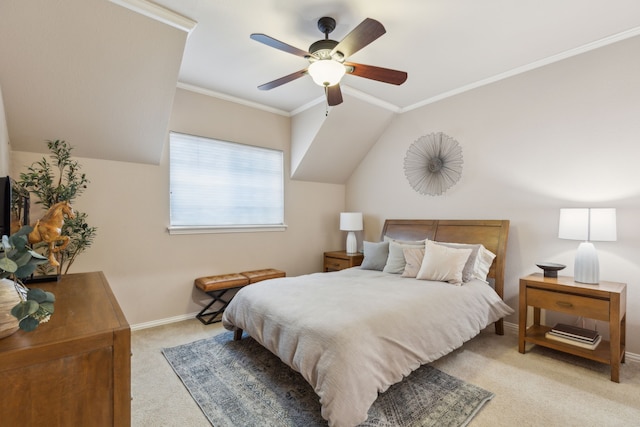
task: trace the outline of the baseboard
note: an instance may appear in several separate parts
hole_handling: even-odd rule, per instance
[[[161,319],[153,321],[136,324],[130,326],[131,330],[133,331],[145,329],[160,326],[178,322],[186,320],[194,319],[197,313],[198,312],[193,313],[185,314],[168,318]]]
[[[513,334],[518,335],[519,332],[518,325],[513,323],[508,322],[504,322],[505,333]],[[625,355],[625,361],[629,362],[640,363],[640,354],[631,353],[627,351]]]
[[[506,322],[507,321],[503,322],[505,331],[513,334],[518,335],[519,332],[518,325],[514,323]]]

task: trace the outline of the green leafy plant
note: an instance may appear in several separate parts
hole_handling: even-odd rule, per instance
[[[68,201],[73,205],[74,200],[84,192],[89,182],[85,174],[81,172],[81,165],[71,157],[72,147],[63,140],[48,141],[47,146],[51,153],[50,157],[51,161],[44,158],[30,166],[26,172],[20,174],[20,180],[16,183],[21,188],[37,197],[36,203],[41,205],[45,210],[57,203],[63,201]],[[74,207],[76,215],[75,219],[65,219],[62,229],[61,234],[70,237],[70,243],[66,248],[56,254],[56,258],[60,265],[57,269],[57,274],[67,274],[76,257],[90,247],[94,240],[97,231],[97,227],[92,227],[87,224],[87,213],[78,212]],[[40,270],[46,274],[52,267],[48,265],[43,265]]]
[[[47,258],[32,250],[28,244],[28,233],[32,231],[32,227],[25,226],[11,236],[2,236],[2,251],[0,255],[0,278],[7,278],[13,280],[16,291],[20,298],[20,302],[12,308],[11,314],[19,320],[19,327],[26,331],[33,331],[41,323],[47,322],[54,311],[55,297],[53,293],[44,291],[40,289],[28,289],[20,280],[32,275],[38,266],[47,262]]]

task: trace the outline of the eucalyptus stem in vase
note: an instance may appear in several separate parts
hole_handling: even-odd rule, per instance
[[[38,266],[47,263],[47,258],[32,250],[28,244],[28,234],[34,229],[29,226],[25,226],[10,236],[2,236],[2,250],[0,254],[0,279],[11,282],[18,296],[17,303],[10,311],[11,315],[16,318],[18,323],[17,327],[6,327],[4,336],[15,332],[18,328],[28,331],[33,331],[42,323],[47,322],[54,311],[55,296],[51,292],[47,292],[40,289],[29,289],[22,283],[20,279],[31,276]],[[6,316],[6,312],[1,314]]]

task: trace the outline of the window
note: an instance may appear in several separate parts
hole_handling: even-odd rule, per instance
[[[284,228],[284,188],[283,155],[282,151],[178,133],[170,132],[170,226],[168,230],[172,233],[229,231],[234,228],[240,231],[248,231],[269,229],[280,230]]]

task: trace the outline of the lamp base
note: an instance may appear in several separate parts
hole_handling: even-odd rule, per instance
[[[599,262],[597,252],[594,245],[590,242],[582,242],[579,246],[576,255],[574,266],[574,281],[587,284],[599,284]]]
[[[353,231],[349,231],[347,235],[346,246],[346,250],[347,254],[356,254],[357,252],[357,240],[354,232]]]

